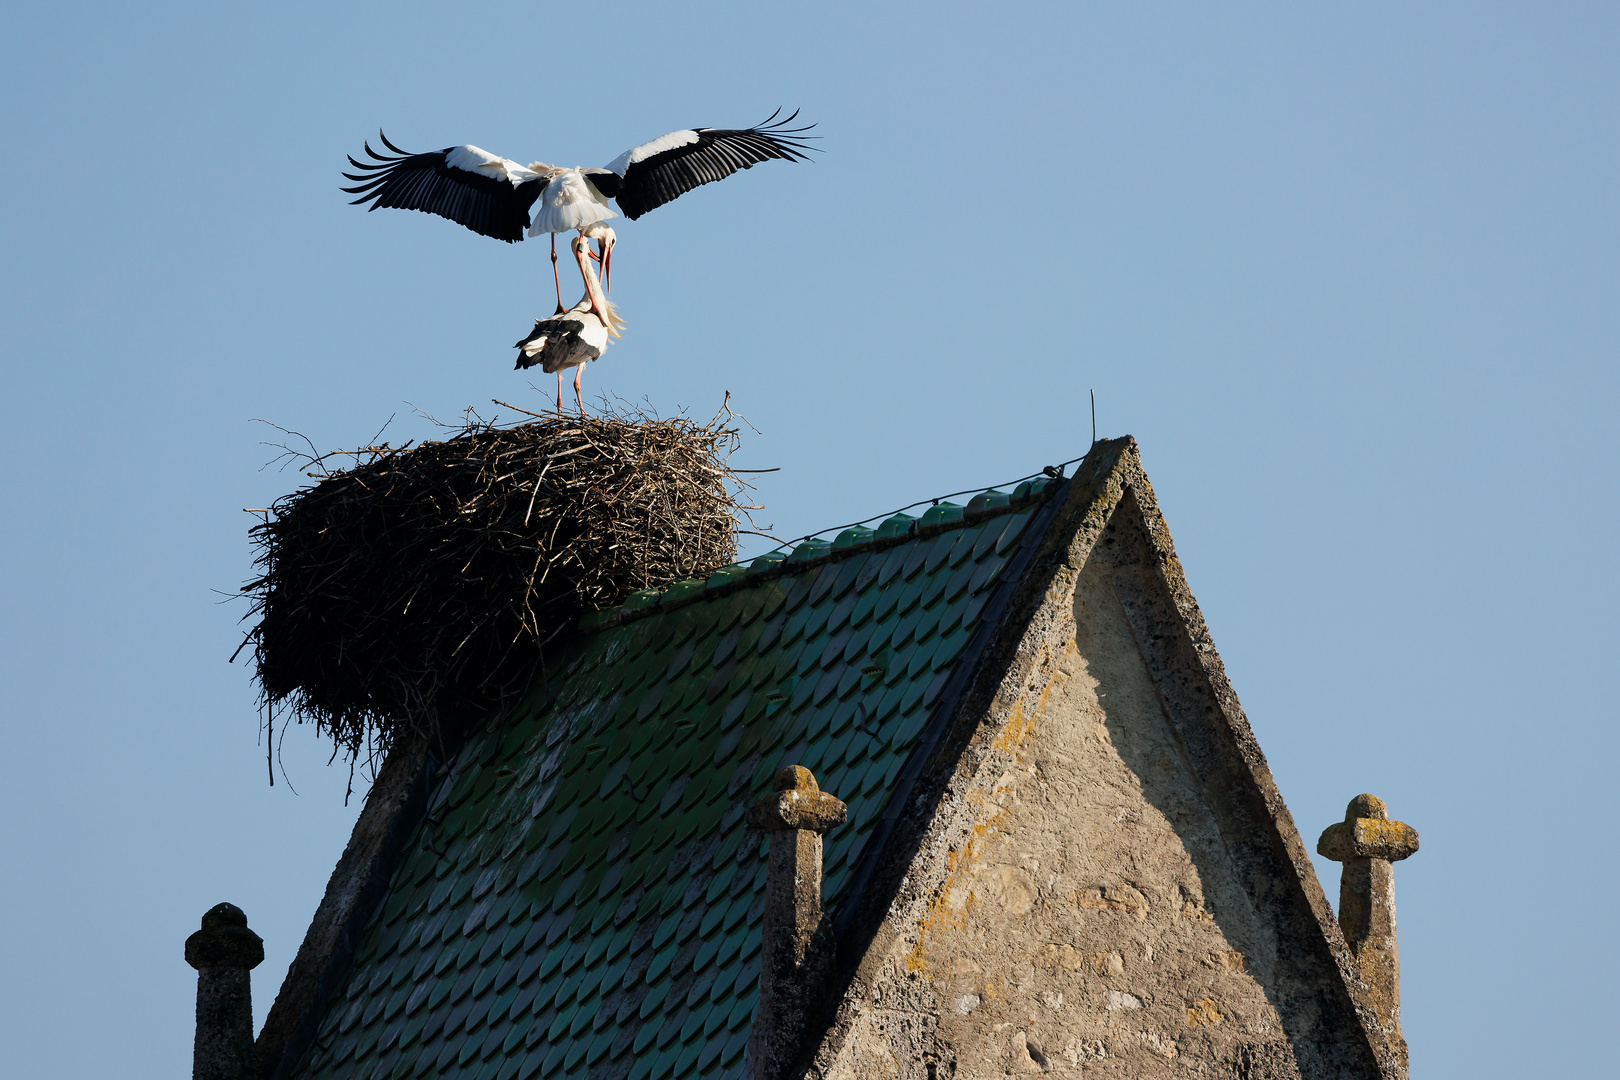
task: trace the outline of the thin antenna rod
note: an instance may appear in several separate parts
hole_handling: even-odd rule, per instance
[[[1093,441],[1093,446],[1097,440],[1096,425],[1096,412],[1095,391],[1093,388],[1090,392],[1091,402],[1091,410]]]

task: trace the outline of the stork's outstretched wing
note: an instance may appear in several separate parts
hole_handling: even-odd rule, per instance
[[[358,182],[358,186],[340,189],[359,196],[353,204],[371,203],[368,209],[390,207],[417,210],[443,216],[480,234],[511,243],[522,240],[529,221],[529,209],[546,187],[546,176],[470,145],[413,155],[399,149],[378,132],[384,146],[398,156],[381,155],[366,144],[367,163],[348,158],[360,174],[343,173],[344,177]]]
[[[749,129],[689,129],[672,132],[626,152],[602,170],[584,170],[585,176],[604,195],[614,199],[627,218],[633,220],[695,188],[770,159],[807,160],[803,133],[816,125],[788,128],[798,113],[777,121],[779,110],[761,124]]]

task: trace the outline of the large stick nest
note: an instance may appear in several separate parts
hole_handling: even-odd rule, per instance
[[[425,732],[522,691],[541,666],[542,651],[589,610],[620,601],[630,592],[707,574],[736,560],[740,484],[727,464],[737,431],[714,422],[613,415],[578,419],[549,417],[505,427],[472,419],[451,439],[395,447],[382,444],[350,453],[354,465],[336,472],[323,465],[332,455],[309,458],[316,483],[279,499],[251,533],[260,576],[245,587],[259,621],[249,634],[265,705],[314,723],[352,757],[385,747],[405,728]]]

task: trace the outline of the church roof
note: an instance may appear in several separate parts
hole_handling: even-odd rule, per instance
[[[1038,477],[1008,492],[986,491],[960,507],[942,501],[915,519],[898,514],[874,530],[857,528],[657,593],[644,592],[587,620],[578,638],[554,655],[532,698],[473,734],[438,771],[374,912],[360,912],[351,928],[352,958],[325,977],[326,1004],[306,1017],[307,1045],[294,1045],[278,1074],[305,1078],[462,1077],[497,1080],[574,1076],[653,1078],[740,1076],[756,1000],[766,847],[744,818],[782,763],[800,763],[849,807],[849,820],[826,837],[824,889],[829,912],[851,907],[881,843],[884,818],[894,816],[1050,514],[1060,482]]]

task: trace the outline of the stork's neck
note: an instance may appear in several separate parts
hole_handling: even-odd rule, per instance
[[[606,298],[591,262],[588,251],[582,243],[576,253],[576,257],[584,284],[587,298],[599,315],[606,312]]]
[[[589,308],[597,314],[611,333],[617,336],[620,323],[615,309],[602,290],[598,279],[592,266],[588,250],[582,242],[574,249],[587,295],[582,299],[582,303],[588,302]]]

